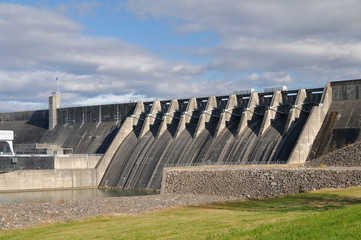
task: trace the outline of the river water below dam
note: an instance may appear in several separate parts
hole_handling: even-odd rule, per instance
[[[106,197],[117,197],[136,196],[157,194],[160,192],[152,191],[133,190],[115,189],[117,190],[109,189],[71,189],[69,190],[59,190],[37,191],[8,192],[0,192],[0,203],[13,203],[32,202],[55,201],[65,200],[80,199],[105,198]]]

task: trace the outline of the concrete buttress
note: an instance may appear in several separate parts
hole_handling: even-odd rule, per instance
[[[287,163],[304,163],[307,158],[313,143],[320,129],[325,118],[329,108],[332,101],[332,90],[331,83],[327,83],[327,84],[323,92],[323,94],[320,105],[313,107],[304,127],[297,141],[295,146],[292,151]]]
[[[295,120],[299,118],[301,114],[302,110],[302,106],[304,103],[307,96],[306,89],[300,89],[297,94],[297,96],[295,104],[290,111],[288,116],[285,128],[283,132],[283,135],[285,135],[295,122]]]
[[[159,129],[156,137],[158,138],[167,128],[170,123],[171,123],[174,116],[175,112],[179,110],[179,105],[177,99],[172,99],[170,103],[170,104],[169,108],[167,112],[164,116],[162,120],[161,125]]]
[[[274,92],[271,104],[269,108],[269,109],[266,110],[265,113],[261,127],[260,131],[260,135],[262,135],[266,132],[273,122],[274,121],[280,117],[279,113],[277,113],[277,109],[279,105],[283,103],[282,100],[282,96],[281,91],[277,91],[275,92]]]
[[[190,122],[192,114],[195,109],[197,109],[197,102],[195,98],[190,98],[188,102],[187,108],[185,112],[183,112],[181,117],[175,134],[175,138],[186,128],[186,124]]]
[[[121,126],[118,132],[114,138],[112,142],[102,158],[99,162],[96,167],[96,182],[98,186],[108,166],[114,155],[119,147],[129,134],[133,131],[133,127],[138,125],[141,120],[139,117],[142,112],[144,112],[144,106],[143,102],[139,101],[136,106],[132,116],[126,118],[124,122]]]
[[[237,99],[236,95],[233,94],[228,97],[228,101],[226,107],[222,113],[221,113],[219,121],[216,129],[215,136],[216,137],[226,126],[227,122],[229,122],[231,118],[232,112],[232,111],[236,106],[237,108]]]
[[[239,137],[240,135],[243,131],[248,125],[250,121],[254,118],[255,112],[254,114],[255,108],[258,104],[259,106],[259,98],[258,93],[255,92],[250,95],[250,98],[246,109],[243,111],[239,125],[236,132],[236,137]]]
[[[155,100],[153,103],[152,107],[150,112],[145,119],[144,123],[143,124],[142,129],[140,133],[139,138],[141,138],[143,137],[145,133],[149,131],[151,127],[154,123],[156,119],[157,115],[161,110],[161,105],[159,100]]]
[[[212,115],[212,110],[216,108],[217,108],[217,101],[215,96],[211,96],[208,98],[207,105],[204,111],[200,116],[196,129],[196,130],[193,137],[195,138],[206,126],[206,123],[211,119]]]

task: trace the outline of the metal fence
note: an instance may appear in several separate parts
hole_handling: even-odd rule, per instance
[[[197,166],[220,166],[239,165],[268,165],[281,164],[285,164],[288,162],[286,161],[273,161],[269,162],[231,162],[223,163],[211,162],[193,163],[183,163],[167,164],[163,166],[165,167],[178,167]]]

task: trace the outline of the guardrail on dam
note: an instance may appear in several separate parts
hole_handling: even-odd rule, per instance
[[[94,168],[96,174],[91,174],[93,184],[100,187],[141,189],[160,189],[164,166],[243,164],[303,163],[349,143],[360,140],[359,131],[361,123],[358,118],[361,111],[360,96],[361,80],[330,82],[324,88],[244,94],[235,94],[228,96],[215,96],[196,98],[119,104],[56,109],[17,113],[0,113],[0,130],[11,130],[15,131],[14,148],[17,153],[47,153],[104,154]]]

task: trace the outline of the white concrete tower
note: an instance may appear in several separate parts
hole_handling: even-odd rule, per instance
[[[50,96],[49,97],[49,130],[53,130],[57,124],[57,109],[60,108],[60,92],[55,92]]]

